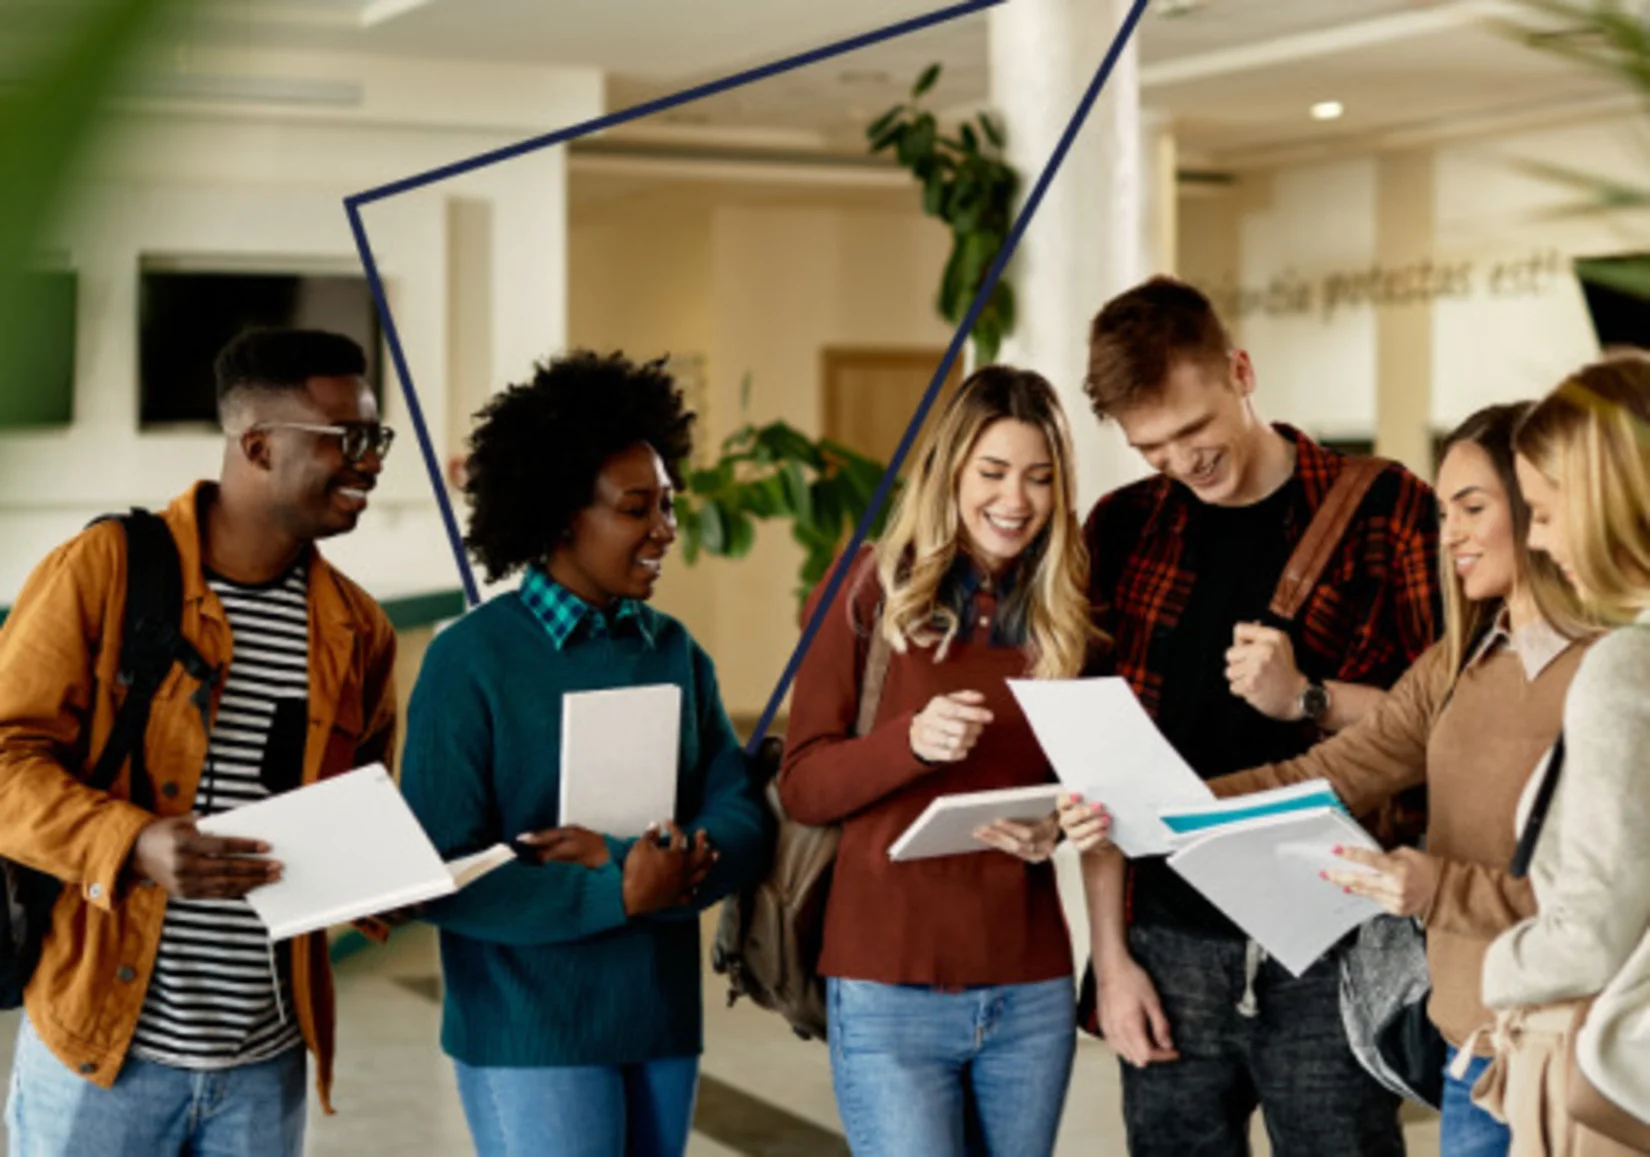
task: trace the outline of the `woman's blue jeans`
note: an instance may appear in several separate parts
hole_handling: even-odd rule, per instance
[[[582,1066],[519,1068],[473,1067],[455,1061],[461,1100],[479,1157],[680,1157],[685,1152],[692,1122],[699,1066],[698,1057],[682,1057],[624,1066]]]
[[[1075,1000],[1071,979],[950,991],[831,978],[827,985],[828,1029],[836,1100],[855,1157],[954,1157],[959,1154],[999,1157],[1047,1157],[1053,1150],[1072,1069],[1075,1046]]]

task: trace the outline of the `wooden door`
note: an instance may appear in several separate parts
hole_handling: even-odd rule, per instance
[[[823,355],[823,436],[886,464],[890,460],[945,353],[944,349],[891,349],[827,348]],[[961,378],[961,358],[951,367],[941,399],[949,395]],[[930,415],[938,409],[938,400]]]

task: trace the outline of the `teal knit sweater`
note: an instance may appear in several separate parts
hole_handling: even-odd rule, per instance
[[[576,635],[560,650],[517,592],[487,602],[439,634],[428,649],[411,700],[401,782],[406,799],[445,859],[558,824],[561,697],[566,692],[669,682],[684,689],[676,821],[690,835],[702,827],[722,854],[698,894],[706,907],[759,875],[770,849],[766,822],[735,736],[719,699],[712,662],[677,621],[647,607],[607,637]],[[612,861],[596,871],[575,864],[507,864],[457,894],[428,905],[425,917],[439,927],[445,986],[442,1044],[446,1053],[471,1066],[511,1067],[627,1064],[702,1052],[702,979],[698,912],[682,909],[629,920],[621,900],[622,862],[631,842],[608,838]]]

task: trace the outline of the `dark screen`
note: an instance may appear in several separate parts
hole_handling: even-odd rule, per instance
[[[351,337],[367,351],[369,385],[382,403],[379,321],[367,281],[363,277],[150,271],[140,275],[140,422],[145,425],[175,423],[211,423],[216,421],[216,392],[212,366],[219,351],[244,329],[263,326],[325,329]]]
[[[1650,254],[1624,254],[1608,257],[1576,260],[1575,266],[1600,347],[1627,346],[1650,350],[1650,283]]]

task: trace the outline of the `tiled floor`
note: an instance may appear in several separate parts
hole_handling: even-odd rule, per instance
[[[403,1157],[453,1157],[471,1152],[449,1064],[438,1050],[438,968],[432,931],[414,926],[400,930],[389,945],[357,953],[339,966],[338,987],[341,1012],[335,1117],[312,1112],[307,1157],[361,1157],[385,1153]],[[707,972],[707,1050],[698,1129],[689,1150],[690,1157],[819,1157],[846,1152],[836,1118],[826,1052],[820,1044],[795,1040],[777,1018],[747,1005],[726,1009],[721,979]],[[1104,1045],[1085,1039],[1079,1044],[1077,1067],[1057,1149],[1058,1157],[1123,1153],[1116,1064]],[[1438,1152],[1435,1121],[1417,1118],[1407,1127],[1413,1157],[1432,1157]],[[0,1019],[0,1039],[9,1042],[15,1027],[15,1014]],[[10,1044],[0,1050],[0,1073],[9,1072]],[[1268,1152],[1257,1125],[1257,1155]]]

